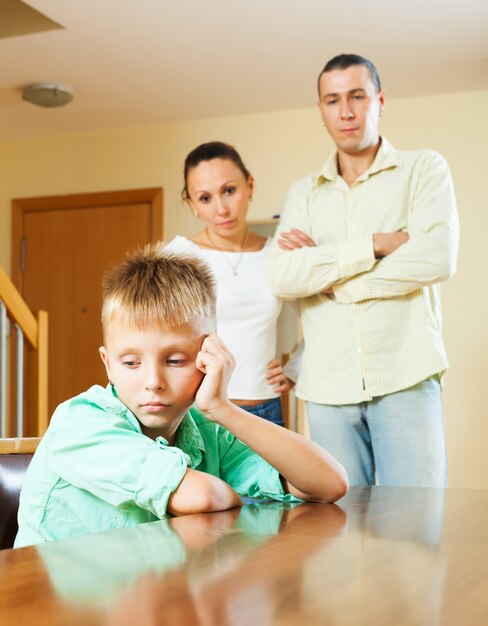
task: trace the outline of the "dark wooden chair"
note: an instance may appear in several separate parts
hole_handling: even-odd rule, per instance
[[[18,530],[17,517],[20,491],[23,483],[25,472],[41,439],[37,438],[12,438],[0,439],[0,549],[11,548]]]

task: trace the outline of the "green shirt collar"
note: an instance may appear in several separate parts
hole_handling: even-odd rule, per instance
[[[190,457],[192,469],[200,464],[206,450],[202,436],[190,412],[187,412],[179,426],[176,435],[175,446],[187,454]],[[132,412],[125,406],[117,396],[115,388],[109,383],[105,389],[109,392],[108,396],[104,394],[104,409],[114,413],[123,417],[133,426],[136,431],[142,433],[141,427],[139,422]],[[169,442],[163,437],[159,437],[155,440],[164,446],[168,446]]]

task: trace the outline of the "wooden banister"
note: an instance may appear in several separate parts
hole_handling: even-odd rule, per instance
[[[19,293],[2,267],[0,267],[0,298],[4,303],[8,311],[10,319],[18,324],[24,333],[32,348],[37,349],[38,343],[37,320]]]
[[[48,410],[48,314],[44,311],[38,311],[37,316],[33,314],[4,270],[0,266],[0,300],[5,305],[8,317],[11,323],[17,324],[24,336],[27,350],[27,360],[23,378],[26,391],[25,395],[26,399],[25,415],[31,430],[35,429],[34,435],[42,436],[47,428],[49,419]],[[2,337],[1,341],[6,341],[6,337]]]
[[[46,311],[39,311],[37,320],[38,328],[38,347],[36,352],[37,356],[37,383],[36,396],[33,403],[37,408],[37,413],[38,435],[42,436],[47,429],[49,420],[48,407],[48,315]]]

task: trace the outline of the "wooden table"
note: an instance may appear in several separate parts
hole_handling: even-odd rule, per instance
[[[382,626],[425,625],[482,626],[488,623],[488,491],[376,487],[354,489],[337,505],[304,504],[294,507],[272,503],[246,505],[242,510],[193,516],[59,541],[40,546],[0,552],[0,622],[2,626],[60,625],[154,626],[161,624],[216,626],[319,625]]]

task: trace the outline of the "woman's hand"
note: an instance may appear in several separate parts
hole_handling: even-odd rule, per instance
[[[278,360],[274,359],[268,363],[267,368],[266,380],[273,387],[275,392],[280,393],[285,393],[291,390],[296,383],[290,379],[285,375],[282,367]]]

